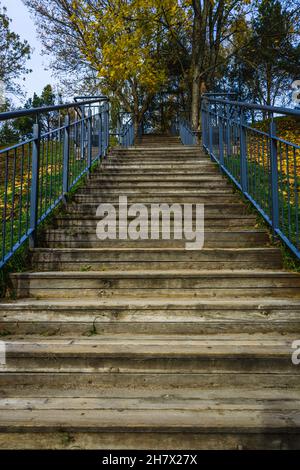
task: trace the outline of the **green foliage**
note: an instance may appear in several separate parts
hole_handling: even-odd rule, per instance
[[[249,100],[253,100],[265,105],[274,105],[278,97],[284,94],[288,98],[291,82],[299,77],[300,69],[300,61],[299,32],[299,16],[296,11],[291,8],[291,4],[278,0],[262,0],[258,5],[252,20],[247,27],[246,35],[248,36],[247,41],[241,49],[233,58],[228,72],[231,83],[238,86],[240,97]]]
[[[23,108],[28,109],[41,107],[46,106],[51,106],[55,104],[57,98],[51,86],[52,85],[47,84],[44,88],[40,96],[34,93],[33,97],[28,99],[23,107]],[[20,118],[15,119],[13,123],[13,127],[17,132],[20,138],[30,137],[32,134],[33,125],[35,122],[35,116],[25,116]],[[40,120],[41,128],[42,132],[46,132],[50,130],[52,125],[56,123],[55,116],[53,113],[47,113],[44,115],[40,115]]]
[[[2,7],[0,2],[0,79],[6,84],[7,91],[12,92],[20,92],[20,88],[17,84],[15,80],[20,78],[23,74],[27,74],[32,71],[26,68],[26,62],[30,57],[31,49],[27,41],[22,41],[19,35],[11,31],[10,26],[11,21],[8,17],[6,8]]]

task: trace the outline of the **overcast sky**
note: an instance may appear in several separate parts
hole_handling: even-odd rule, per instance
[[[49,65],[49,58],[46,56],[42,56],[42,46],[37,36],[36,30],[34,22],[30,16],[28,9],[23,4],[22,0],[1,0],[2,5],[6,7],[8,16],[12,19],[11,30],[19,34],[22,39],[26,39],[34,50],[31,59],[27,64],[28,67],[34,71],[25,77],[25,82],[22,81],[23,86],[28,98],[32,96],[34,92],[40,94],[45,85],[49,83],[55,86],[55,80],[51,75],[51,71],[47,69]]]

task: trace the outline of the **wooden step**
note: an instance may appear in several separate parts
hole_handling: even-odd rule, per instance
[[[11,274],[11,295],[17,299],[0,301],[0,336],[6,347],[6,364],[0,364],[0,449],[7,449],[238,449],[292,449],[300,447],[300,369],[292,363],[293,342],[300,337],[300,274],[282,270],[282,256],[279,249],[271,246],[268,231],[259,228],[256,219],[213,162],[196,146],[183,146],[177,137],[166,135],[148,135],[134,148],[115,148],[91,175],[67,205],[44,230],[39,247],[32,250],[32,271]],[[152,203],[205,203],[205,249],[190,251],[185,249],[185,240],[97,240],[96,235],[96,210],[100,202],[111,202],[117,206],[120,193],[129,196],[128,203],[137,202],[145,203],[149,214]],[[165,229],[160,229],[159,236],[166,236]]]
[[[178,401],[175,397],[165,397],[156,399],[154,403],[152,399],[144,396],[138,399],[88,398],[69,397],[65,399],[56,398],[24,400],[20,398],[3,400],[0,423],[0,448],[62,448],[114,448],[133,449],[141,448],[158,449],[185,449],[256,448],[276,449],[281,448],[298,448],[300,439],[299,402],[296,398],[290,401],[283,399],[274,402],[265,400],[260,403],[248,401],[246,410],[244,400],[219,401],[200,399],[187,399]],[[5,440],[2,433],[7,433]],[[48,406],[44,406],[46,399]]]
[[[13,335],[41,335],[45,337],[70,334],[79,335],[110,334],[166,334],[189,335],[192,331],[194,335],[226,333],[285,333],[300,334],[300,301],[294,301],[281,299],[270,301],[252,299],[247,301],[230,299],[226,300],[205,300],[189,298],[172,300],[168,298],[155,298],[150,297],[143,299],[123,298],[66,300],[54,298],[47,300],[24,299],[12,303],[2,302],[0,310],[0,333],[3,339],[13,339]]]
[[[38,248],[33,251],[32,264],[40,271],[97,271],[117,269],[122,271],[142,269],[140,270],[178,269],[189,269],[193,270],[200,269],[213,270],[220,269],[280,269],[282,265],[282,259],[280,250],[275,248],[227,248],[211,249],[207,248],[196,251],[181,249],[150,248],[59,248],[55,249]]]
[[[300,273],[288,273],[283,271],[235,270],[231,271],[227,270],[209,271],[201,270],[197,271],[190,270],[146,271],[141,270],[136,271],[68,272],[47,272],[17,273],[10,276],[17,296],[22,298],[27,296],[42,298],[59,297],[74,298],[83,296],[94,297],[108,297],[117,295],[121,296],[146,297],[150,295],[159,297],[168,295],[182,297],[190,296],[204,298],[222,298],[226,297],[247,298],[257,297],[286,298],[299,298],[300,286]]]

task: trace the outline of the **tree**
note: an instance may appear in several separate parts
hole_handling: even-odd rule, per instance
[[[110,1],[102,0],[75,0],[71,1],[61,0],[50,1],[24,0],[39,19],[44,18],[39,27],[41,37],[47,49],[51,46],[51,50],[55,52],[57,61],[55,65],[61,67],[61,60],[65,61],[64,68],[69,68],[75,63],[74,50],[69,58],[67,53],[70,43],[65,39],[69,38],[76,51],[77,65],[82,64],[91,69],[101,91],[111,96],[117,97],[123,110],[133,115],[136,129],[155,94],[160,91],[168,77],[164,51],[168,41],[169,31],[159,20],[163,14],[167,18],[169,23],[181,12],[176,0],[114,0]],[[162,5],[164,10],[162,14]]]
[[[56,96],[52,89],[51,85],[46,85],[43,90],[40,97],[35,92],[33,97],[28,99],[22,108],[28,109],[54,105],[56,101]],[[22,138],[30,137],[32,134],[33,125],[35,122],[34,116],[25,116],[14,120],[13,126],[18,135]],[[40,123],[42,132],[49,132],[57,123],[57,113],[51,113],[49,112],[44,114],[40,114]]]
[[[200,112],[200,100],[203,93],[213,88],[218,74],[226,62],[233,55],[237,52],[232,46],[234,36],[240,33],[241,23],[240,19],[245,15],[245,8],[250,3],[249,0],[190,0],[193,12],[193,21],[191,41],[191,67],[190,71],[191,87],[191,118],[192,126],[195,131],[199,130],[200,122],[199,116]]]
[[[20,93],[20,86],[16,83],[16,79],[25,74],[27,74],[32,71],[26,67],[26,62],[30,57],[31,50],[27,41],[21,41],[20,36],[10,30],[10,24],[11,21],[8,17],[6,13],[7,12],[6,8],[2,7],[0,2],[0,80],[3,81],[8,92],[16,93]]]
[[[258,8],[257,14],[253,19],[249,33],[250,41],[248,46],[244,48],[241,54],[236,56],[232,62],[231,73],[233,83],[238,73],[240,90],[245,98],[258,102],[264,105],[275,105],[277,99],[284,91],[287,97],[291,82],[300,76],[300,47],[298,43],[299,31],[297,27],[298,15],[297,10],[288,8],[278,0],[262,0]]]

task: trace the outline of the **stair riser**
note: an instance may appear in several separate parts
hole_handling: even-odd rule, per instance
[[[154,173],[161,171],[170,172],[174,170],[180,170],[183,172],[187,171],[194,172],[192,171],[201,172],[202,174],[209,173],[214,173],[218,174],[218,168],[212,163],[202,163],[198,162],[192,163],[182,163],[178,164],[174,163],[168,165],[161,163],[153,164],[144,162],[139,164],[131,163],[113,163],[107,162],[102,166],[105,170],[120,171],[124,170],[127,172],[138,170],[143,171],[148,171]]]
[[[265,259],[261,252],[243,252],[223,253],[219,252],[213,253],[207,253],[204,251],[196,251],[192,253],[187,250],[183,252],[172,252],[156,253],[147,252],[143,253],[137,252],[110,252],[104,253],[90,252],[58,253],[60,252],[34,253],[32,261],[33,265],[37,267],[37,270],[50,271],[71,271],[84,270],[88,265],[88,270],[96,271],[107,270],[139,270],[148,269],[152,270],[175,269],[193,269],[197,270],[206,269],[280,269],[282,266],[281,256],[280,252],[268,253]]]
[[[261,357],[253,357],[247,358],[240,355],[240,359],[227,357],[218,358],[211,354],[210,358],[206,359],[201,356],[187,357],[144,357],[137,355],[131,358],[125,355],[116,358],[106,357],[100,353],[93,358],[86,354],[82,355],[79,353],[74,357],[49,354],[41,358],[37,353],[34,357],[30,356],[16,356],[12,357],[8,351],[6,358],[7,363],[6,368],[6,372],[18,370],[18,372],[27,371],[53,373],[51,372],[98,373],[108,374],[111,370],[120,373],[138,373],[147,374],[156,373],[160,374],[191,373],[195,374],[204,373],[248,373],[246,372],[267,373],[270,369],[274,373],[287,373],[291,374],[295,373],[295,367],[292,363],[290,357],[275,357],[272,359]]]
[[[188,335],[193,331],[193,335],[213,335],[221,333],[234,334],[252,334],[263,333],[300,334],[300,320],[278,321],[246,321],[243,323],[236,319],[229,321],[224,320],[214,321],[189,322],[188,320],[180,322],[172,322],[170,318],[164,322],[155,321],[143,322],[136,322],[132,320],[120,322],[113,322],[95,321],[95,318],[85,319],[75,321],[66,313],[65,318],[60,321],[41,321],[39,317],[34,321],[8,321],[2,322],[0,319],[0,332],[3,332],[2,340],[8,339],[12,335],[40,335],[44,338],[50,338],[54,336],[61,336],[76,335],[89,337],[94,334],[117,334],[148,335],[174,334],[183,336]]]
[[[268,259],[267,263],[262,260],[253,261],[251,260],[239,261],[225,261],[189,262],[161,261],[134,261],[130,262],[102,261],[103,262],[87,261],[70,262],[64,261],[54,261],[40,262],[35,260],[34,265],[37,271],[85,271],[105,271],[109,270],[130,271],[163,269],[167,270],[178,269],[188,269],[199,270],[203,269],[207,270],[228,269],[268,269],[266,270],[279,269],[283,266],[279,259]],[[85,269],[87,263],[89,269]]]
[[[137,165],[142,164],[152,165],[163,164],[166,166],[170,165],[185,164],[195,165],[196,164],[210,164],[206,157],[185,155],[179,154],[175,154],[171,156],[165,155],[161,155],[157,156],[153,155],[146,155],[136,154],[138,155],[133,155],[123,156],[125,155],[117,156],[113,155],[107,158],[103,163],[112,165],[115,164]]]
[[[17,373],[13,372],[8,373],[2,372],[0,375],[0,388],[4,389],[8,394],[11,387],[15,392],[15,387],[21,387],[24,397],[27,392],[31,397],[38,387],[40,392],[58,387],[62,390],[95,390],[93,391],[115,388],[117,390],[121,387],[131,390],[144,388],[146,390],[158,388],[169,387],[175,391],[184,387],[192,389],[208,387],[214,390],[224,387],[256,388],[258,383],[262,389],[264,388],[268,389],[273,388],[285,390],[288,381],[290,390],[300,390],[300,379],[299,374],[295,375],[295,367],[293,372],[277,373],[271,374],[270,371],[263,373],[242,373],[237,374],[224,372],[218,373],[213,371],[209,374],[203,373],[192,374],[187,372],[182,374],[170,373],[159,374],[155,373],[120,373],[113,370],[104,374],[87,372],[83,374],[73,373],[71,372],[67,373],[56,371],[51,374],[39,373],[32,374],[31,371]]]
[[[172,153],[172,155],[167,154],[163,155],[159,154],[157,155],[150,153],[146,154],[141,152],[135,154],[119,155],[111,155],[102,162],[114,163],[143,164],[162,164],[162,163],[166,165],[173,164],[189,163],[193,165],[197,163],[205,164],[212,163],[204,156],[192,154]]]
[[[242,216],[227,218],[218,217],[214,218],[213,216],[209,218],[206,212],[205,217],[205,229],[210,229],[212,230],[216,228],[220,229],[220,235],[223,230],[229,230],[231,229],[237,231],[238,229],[245,230],[253,230],[255,223],[255,218],[252,217]],[[93,218],[86,218],[85,216],[79,217],[78,218],[70,217],[60,217],[54,220],[54,225],[58,228],[60,227],[65,228],[74,228],[75,232],[72,233],[77,233],[77,227],[80,227],[81,233],[84,228],[92,229],[92,230],[96,229],[96,226],[99,219]],[[219,235],[215,232],[214,236],[216,237]],[[172,218],[170,227],[172,228]],[[129,221],[133,219],[128,217]],[[118,218],[117,220],[117,226],[118,224]],[[223,235],[227,237],[227,234]],[[228,236],[232,236],[229,233]]]
[[[21,335],[26,334],[35,335],[39,334],[45,337],[73,334],[90,336],[94,334],[139,334],[162,335],[167,334],[190,335],[192,330],[193,335],[232,333],[269,333],[274,332],[300,334],[300,310],[273,309],[268,307],[258,309],[233,306],[232,309],[217,309],[208,304],[200,308],[157,308],[149,307],[145,302],[145,307],[139,309],[129,308],[111,308],[87,306],[82,308],[74,306],[69,308],[50,306],[45,309],[42,305],[38,310],[25,307],[20,310],[14,310],[14,306],[3,306],[0,316],[0,331],[3,335],[3,339],[10,339],[10,335]]]
[[[156,154],[158,155],[166,153],[171,158],[174,152],[181,153],[182,155],[186,154],[206,156],[208,158],[203,150],[199,147],[191,146],[183,146],[180,142],[174,143],[178,145],[172,145],[172,148],[164,143],[162,143],[159,148],[156,144],[153,149],[150,145],[145,145],[144,143],[140,143],[132,147],[123,148],[118,146],[113,148],[108,155],[116,155],[114,154],[123,155],[127,155],[140,153],[151,154]]]
[[[213,205],[209,203],[205,203],[205,217],[215,216],[229,215],[235,216],[240,215],[247,215],[248,211],[247,207],[238,203],[224,203],[220,202]],[[73,204],[68,207],[68,214],[88,214],[95,215],[97,209],[101,201],[98,203],[89,203]],[[145,197],[141,200],[139,199],[135,201],[131,198],[128,198],[128,205],[136,203],[136,202],[144,204],[148,210],[149,215],[151,212],[150,204],[173,204],[177,202],[175,197],[171,199],[166,197],[160,200],[156,197],[151,198],[147,196],[147,201]],[[197,201],[194,196],[193,198],[186,197],[183,203],[194,204],[194,209],[196,203],[200,204],[205,202],[197,198]],[[104,203],[109,203],[116,206],[116,216],[118,219],[118,211],[119,201],[109,198],[102,201]],[[183,202],[183,198],[179,198],[179,204]]]
[[[146,247],[154,248],[180,248],[185,249],[185,242],[167,241],[154,241],[156,242],[148,241],[130,241],[126,242],[120,241],[105,241],[101,242],[83,241],[59,241],[55,240],[53,241],[45,241],[39,245],[41,246],[51,248],[84,248],[88,249],[95,248],[148,248]],[[242,248],[240,247],[249,248],[254,248],[258,246],[256,242],[245,242],[240,244],[233,242],[222,242],[210,241],[204,244],[204,248]],[[262,242],[260,246],[264,246]]]
[[[153,180],[152,184],[145,185],[145,183],[137,183],[133,178],[132,181],[128,180],[122,182],[114,181],[112,182],[108,180],[89,185],[85,188],[80,189],[76,192],[76,196],[81,195],[91,194],[95,196],[105,194],[110,191],[113,194],[120,194],[120,188],[127,188],[129,194],[148,195],[158,194],[174,195],[180,193],[183,197],[186,195],[211,195],[212,199],[216,195],[231,195],[235,194],[235,197],[238,198],[230,186],[214,183],[208,182],[204,186],[200,183],[196,182],[191,182],[187,187],[184,183],[179,185],[175,182],[167,183],[161,181],[155,182]],[[86,188],[88,191],[84,191]]]
[[[174,171],[180,173],[193,173],[193,170],[199,174],[205,175],[207,173],[211,173],[220,174],[219,169],[214,163],[199,162],[191,163],[174,163],[167,165],[163,163],[150,163],[144,162],[140,164],[130,163],[122,162],[124,163],[112,163],[107,162],[103,163],[101,168],[103,168],[107,171],[124,171],[125,173],[129,173],[132,171],[153,173],[154,174],[162,172],[165,173],[169,173]]]
[[[211,175],[206,175],[190,173],[187,174],[183,172],[161,173],[152,175],[141,172],[125,172],[119,173],[115,172],[113,173],[102,171],[92,174],[88,180],[88,186],[94,186],[99,187],[100,184],[113,184],[118,181],[122,182],[142,184],[146,184],[152,187],[158,182],[162,183],[171,184],[175,183],[182,184],[191,182],[198,185],[206,183],[209,183],[213,185],[218,185],[230,187],[230,184],[219,174]]]
[[[213,167],[202,171],[195,168],[191,173],[183,170],[173,170],[171,172],[165,168],[161,168],[160,170],[142,169],[124,169],[122,168],[110,170],[106,170],[105,168],[101,168],[101,172],[93,173],[89,176],[89,181],[94,182],[103,181],[104,177],[106,181],[113,180],[116,178],[127,178],[129,181],[134,178],[137,182],[141,179],[151,179],[151,181],[155,182],[157,177],[158,181],[171,179],[172,180],[182,180],[182,178],[191,178],[197,181],[202,180],[200,179],[220,180],[224,181],[219,171]]]
[[[169,204],[178,203],[181,205],[187,203],[194,204],[209,203],[212,199],[216,203],[228,204],[235,203],[237,199],[236,195],[226,193],[218,195],[202,194],[200,195],[196,193],[184,193],[179,195],[173,192],[173,194],[160,193],[160,191],[155,191],[153,190],[146,193],[128,191],[111,191],[102,189],[99,194],[91,195],[87,194],[83,195],[76,195],[72,198],[74,202],[80,204],[96,204],[104,203],[119,204],[119,196],[126,195],[128,198],[128,204],[141,203],[165,203]]]
[[[13,277],[17,297],[60,298],[106,297],[119,296],[140,297],[144,298],[148,296],[159,297],[166,297],[170,296],[180,298],[189,296],[193,298],[252,298],[256,297],[285,298],[295,298],[299,296],[300,280],[284,278],[266,279],[254,279],[249,273],[249,278],[224,278],[213,280],[209,278],[172,278],[166,279],[137,277],[121,279],[101,279],[100,275],[96,278],[86,278],[81,279],[71,278],[40,278],[25,280],[19,279],[18,283]]]
[[[162,450],[191,450],[191,455],[193,449],[204,450],[253,449],[260,450],[276,450],[291,449],[298,450],[300,446],[300,433],[287,434],[286,432],[275,432],[259,431],[259,433],[248,433],[243,430],[229,433],[212,432],[204,433],[186,431],[168,432],[161,430],[154,432],[142,432],[133,428],[130,432],[119,432],[115,431],[105,432],[81,432],[67,427],[61,428],[61,426],[56,429],[30,432],[26,429],[21,429],[17,432],[0,432],[0,449],[22,450],[47,449],[59,450],[78,449],[105,450],[109,449],[138,450],[151,449],[155,451]]]
[[[117,230],[117,240],[98,240],[96,233],[96,223],[94,229],[88,232],[84,231],[88,227],[83,227],[83,231],[72,226],[64,231],[60,230],[49,230],[45,232],[41,241],[40,246],[47,244],[53,244],[55,249],[55,244],[65,246],[70,245],[70,247],[86,248],[88,245],[90,248],[119,247],[133,247],[140,248],[155,247],[166,248],[170,247],[185,248],[186,240],[183,233],[183,240],[173,240],[173,227],[171,226],[171,237],[170,240],[166,232],[159,231],[159,240],[151,240],[151,237],[147,240],[121,240],[118,238],[119,230]],[[251,233],[247,234],[232,232],[210,232],[206,231],[204,234],[204,248],[256,248],[266,246],[270,239],[266,233]],[[166,239],[163,239],[163,234]]]
[[[169,191],[179,191],[188,192],[188,190],[197,191],[226,192],[232,193],[231,187],[225,184],[227,183],[220,182],[212,183],[208,181],[200,182],[184,182],[172,181],[168,182],[164,181],[140,182],[133,179],[130,182],[127,178],[123,181],[118,180],[110,181],[105,178],[97,184],[89,185],[86,188],[78,190],[77,194],[93,194],[109,190],[120,193],[120,190],[128,189],[130,191],[146,193],[156,191],[156,186],[158,183],[160,192],[165,193]]]

